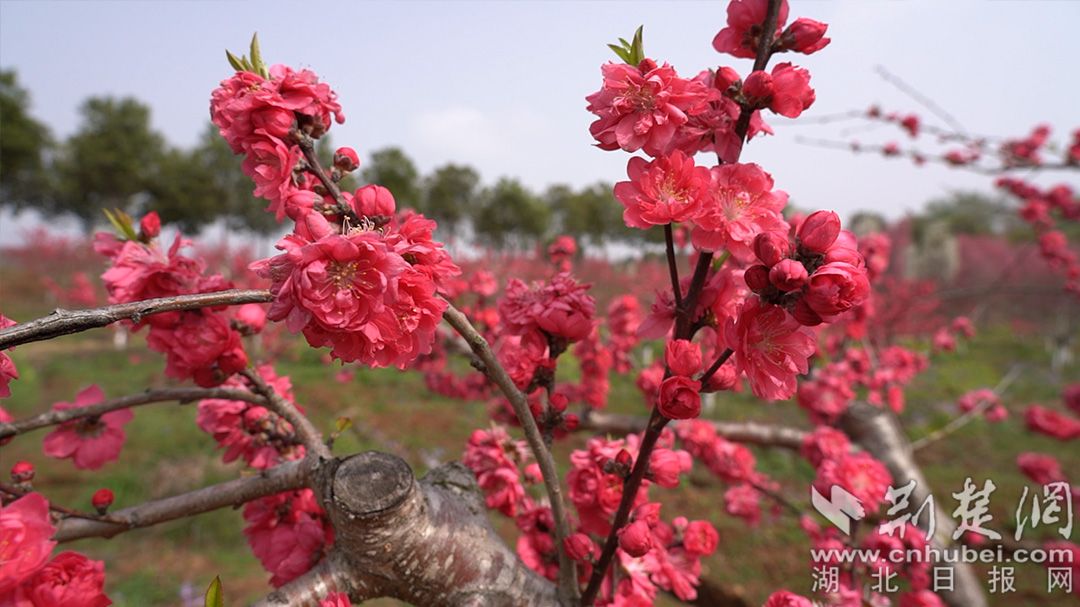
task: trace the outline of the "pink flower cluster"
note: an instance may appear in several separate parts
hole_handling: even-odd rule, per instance
[[[648,501],[648,488],[651,482],[668,488],[678,486],[680,476],[689,471],[692,463],[689,452],[673,449],[674,435],[666,430],[657,448],[651,453],[648,476],[635,497],[629,523],[618,531],[617,567],[621,570],[616,588],[606,580],[597,605],[625,605],[652,604],[659,590],[671,591],[682,600],[694,600],[700,572],[700,559],[716,551],[719,537],[712,525],[704,521],[691,521],[679,516],[669,524],[660,519],[660,504]],[[589,439],[586,450],[576,450],[571,455],[572,469],[568,477],[569,495],[578,512],[580,523],[579,531],[567,540],[568,554],[582,564],[587,576],[599,553],[598,545],[591,534],[602,537],[611,531],[611,520],[622,497],[623,482],[638,454],[638,438],[632,435],[625,440]]]
[[[1080,417],[1035,404],[1027,406],[1024,415],[1026,426],[1031,431],[1063,441],[1070,441],[1080,437]]]
[[[1004,406],[998,394],[990,389],[984,388],[967,392],[956,401],[961,412],[968,413],[979,409],[988,422],[998,422],[1004,420],[1008,415],[1008,411]]]
[[[512,440],[503,427],[494,425],[488,430],[475,430],[469,439],[462,462],[475,474],[479,487],[485,496],[487,508],[496,510],[509,517],[517,516],[519,509],[527,508],[525,489],[523,484],[521,470],[525,468],[530,458],[530,453],[524,442]]]
[[[246,503],[243,509],[243,517],[246,524],[243,531],[253,552],[265,569],[273,574],[270,582],[277,588],[308,571],[321,560],[333,541],[333,529],[310,488],[268,496]]]
[[[227,463],[242,458],[247,465],[257,469],[268,469],[283,461],[303,458],[305,451],[289,423],[264,407],[247,402],[216,399],[205,399],[198,403],[197,425],[205,432],[212,435],[224,452],[222,459]],[[296,404],[290,380],[287,376],[278,376],[271,365],[266,364],[258,366],[256,371],[275,392],[303,412],[303,408]],[[234,376],[222,387],[253,391],[247,379]]]
[[[866,402],[878,406],[887,405],[895,412],[900,413],[904,407],[903,387],[929,366],[925,356],[900,346],[889,346],[873,354],[861,347],[853,347],[843,350],[840,356],[819,368],[812,379],[802,382],[797,391],[798,404],[807,411],[814,423],[831,423],[836,421],[856,396],[856,390],[865,389]]]
[[[0,605],[16,607],[106,607],[113,603],[104,593],[104,562],[90,560],[82,554],[69,551],[57,554],[50,561],[49,557],[56,543],[51,539],[56,530],[50,519],[48,501],[38,493],[31,493],[0,507],[0,577]]]
[[[724,493],[725,510],[728,514],[743,519],[748,525],[756,525],[762,518],[761,489],[775,488],[775,482],[756,469],[756,459],[748,448],[718,435],[716,428],[712,423],[704,420],[688,420],[678,424],[676,432],[684,447],[692,456],[694,461],[703,463],[710,472],[729,486]]]
[[[385,230],[353,229],[344,232],[322,214],[309,211],[296,225],[295,231],[282,239],[277,245],[284,253],[251,265],[259,275],[272,281],[271,290],[275,298],[268,314],[269,320],[284,321],[290,331],[301,331],[313,347],[331,346],[331,355],[346,362],[359,361],[370,366],[406,366],[420,355],[430,351],[436,328],[447,305],[437,294],[439,284],[459,272],[440,245],[431,238],[434,224],[419,215],[409,214],[390,222]]]
[[[501,320],[507,334],[525,336],[540,333],[546,338],[575,342],[586,338],[592,331],[595,324],[595,301],[587,292],[591,285],[579,283],[567,273],[559,273],[545,283],[534,283],[531,287],[517,279],[510,279],[498,307]]]
[[[828,25],[806,18],[800,18],[784,29],[788,17],[789,9],[787,0],[783,0],[778,11],[776,28],[772,35],[766,35],[762,26],[766,16],[768,3],[766,0],[733,0],[727,6],[727,26],[718,33],[713,41],[713,46],[718,52],[731,54],[736,57],[751,59],[755,58],[762,43],[766,43],[776,52],[792,51],[807,54],[811,54],[827,46],[831,39],[824,37]]]
[[[102,275],[111,303],[126,303],[153,298],[212,292],[232,288],[234,284],[217,274],[204,276],[205,264],[201,259],[180,255],[180,249],[191,244],[178,235],[168,250],[163,252],[156,239],[147,233],[144,240],[121,241],[109,234],[100,233],[95,236],[95,250],[111,260],[111,265]],[[247,365],[248,359],[241,342],[241,335],[232,325],[231,317],[235,312],[205,308],[200,310],[157,314],[135,324],[136,330],[147,324],[151,327],[146,341],[151,348],[167,355],[166,374],[177,379],[191,379],[201,386],[208,387],[218,385]]]
[[[573,259],[578,254],[578,247],[576,241],[570,236],[566,235],[562,235],[555,238],[546,250],[549,261],[561,272],[569,272],[571,268]]]
[[[277,243],[283,254],[254,263],[251,268],[270,281],[275,300],[268,314],[269,320],[284,321],[291,332],[302,332],[313,347],[329,346],[333,356],[347,362],[358,361],[370,366],[404,368],[418,357],[431,351],[435,330],[447,303],[437,295],[460,270],[433,236],[435,223],[415,213],[395,214],[396,204],[390,191],[373,183],[350,192],[334,193],[324,179],[338,180],[358,166],[359,158],[352,148],[340,148],[334,155],[335,166],[328,176],[303,157],[301,144],[320,137],[330,128],[332,115],[340,124],[344,119],[335,94],[310,71],[273,66],[268,78],[249,72],[238,72],[214,91],[211,101],[211,117],[235,152],[244,154],[243,169],[255,182],[255,195],[267,199],[279,221],[287,216],[295,222],[294,230]]]
[[[1070,244],[1064,232],[1057,228],[1057,224],[1062,221],[1075,223],[1080,220],[1080,204],[1071,187],[1064,183],[1045,190],[1020,179],[1002,177],[997,180],[996,185],[1005,190],[1024,203],[1019,213],[1021,218],[1032,226],[1037,235],[1040,253],[1050,266],[1066,278],[1066,289],[1080,296],[1080,257]]]
[[[303,156],[295,141],[294,131],[300,131],[317,138],[331,127],[331,114],[338,123],[344,122],[344,115],[333,91],[310,70],[295,71],[285,66],[277,65],[271,68],[269,80],[253,72],[241,71],[223,82],[212,94],[210,110],[212,120],[235,153],[244,154],[243,171],[256,182],[254,195],[270,201],[270,208],[280,221],[298,198],[302,198],[294,172]]]

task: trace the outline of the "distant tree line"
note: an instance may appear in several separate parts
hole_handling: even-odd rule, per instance
[[[119,208],[134,214],[156,209],[164,221],[192,234],[221,219],[232,229],[267,235],[279,229],[272,216],[262,211],[264,203],[251,196],[252,183],[241,171],[240,162],[209,122],[192,149],[172,147],[151,125],[151,108],[133,98],[91,97],[80,106],[81,121],[74,134],[58,142],[47,127],[29,114],[30,96],[19,84],[14,70],[0,72],[0,205],[17,211],[32,208],[48,214],[75,217],[87,232],[104,221],[103,209]],[[505,249],[528,249],[559,234],[569,234],[588,244],[641,241],[644,231],[627,229],[621,218],[622,206],[612,197],[610,184],[599,183],[582,189],[557,184],[538,194],[513,177],[502,177],[489,187],[482,184],[479,173],[471,166],[450,163],[423,176],[402,149],[387,148],[373,152],[360,171],[360,180],[390,188],[400,207],[412,208],[438,221],[443,238]],[[328,162],[333,148],[328,136],[320,140],[320,153]],[[357,188],[355,181],[342,186]]]
[[[134,214],[156,209],[164,221],[192,234],[221,219],[230,229],[268,235],[279,230],[272,215],[263,211],[264,203],[251,196],[251,180],[242,173],[239,160],[209,122],[192,149],[175,148],[151,127],[151,109],[134,98],[92,97],[82,103],[79,129],[64,141],[57,141],[47,127],[29,115],[30,98],[12,70],[0,70],[0,206],[17,210],[33,208],[48,214],[74,216],[87,232],[104,221],[103,209],[119,208]],[[474,167],[451,162],[423,175],[401,148],[375,150],[360,171],[360,181],[390,188],[400,207],[412,208],[438,221],[441,238],[455,242],[470,242],[499,249],[527,249],[561,234],[570,234],[583,244],[597,246],[608,243],[638,244],[652,232],[627,228],[621,218],[623,207],[614,199],[610,184],[600,183],[578,189],[560,183],[541,192],[533,192],[516,178],[504,177],[485,187]],[[931,202],[913,219],[917,241],[929,225],[945,223],[948,233],[990,233],[1027,236],[1012,207],[1000,198],[972,192],[957,192]],[[883,223],[875,213],[858,213],[851,225]],[[327,165],[334,149],[329,137],[321,138],[319,152]],[[351,179],[342,186],[352,189],[359,185]]]

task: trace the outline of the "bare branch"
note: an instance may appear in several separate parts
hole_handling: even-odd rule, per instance
[[[800,449],[807,432],[796,428],[770,425],[753,422],[729,422],[708,420],[716,429],[719,435],[733,442],[779,447],[795,450]],[[646,417],[614,414],[592,411],[582,417],[579,428],[615,434],[635,433],[644,430],[648,421]]]
[[[560,572],[560,593],[564,599],[578,596],[576,565],[566,554],[563,540],[570,535],[570,530],[566,508],[557,471],[551,454],[544,442],[542,435],[530,410],[526,397],[516,386],[497,358],[487,342],[472,325],[466,316],[449,303],[443,318],[465,339],[473,353],[484,363],[484,372],[499,388],[507,398],[524,430],[526,439],[541,470],[545,488],[551,503],[559,554]]]
[[[101,515],[94,513],[88,513],[61,506],[53,502],[49,502],[49,509],[61,517],[71,517],[102,521],[112,521],[113,519],[107,515]],[[14,498],[19,498],[34,491],[24,489],[4,483],[0,483],[0,492],[8,495]]]
[[[321,434],[310,421],[307,416],[300,412],[298,408],[275,391],[255,370],[249,368],[240,372],[252,385],[254,390],[265,397],[264,402],[266,407],[291,424],[301,442],[310,453],[324,459],[330,459],[332,455]]]
[[[974,408],[953,419],[944,426],[917,440],[911,442],[912,451],[917,451],[952,434],[969,423],[984,412],[993,404],[991,400],[985,399],[978,403]],[[993,389],[993,393],[1000,396],[1012,383],[1020,375],[1021,365],[1017,364],[1012,367]]]
[[[930,98],[907,83],[881,65],[875,66],[875,72],[882,78],[926,108],[932,113],[937,116],[957,132],[966,134],[966,130],[956,118],[942,108]]]
[[[0,350],[32,342],[46,340],[105,326],[123,320],[130,319],[137,322],[143,317],[166,312],[193,310],[209,307],[268,302],[273,299],[268,290],[245,290],[235,289],[223,291],[152,299],[75,311],[58,309],[48,316],[0,330]]]
[[[24,433],[36,429],[60,424],[69,421],[86,417],[99,416],[116,410],[160,402],[176,401],[182,404],[205,399],[218,399],[249,402],[260,405],[266,405],[264,397],[244,390],[220,388],[164,388],[162,389],[149,389],[142,393],[108,400],[88,406],[62,410],[53,410],[28,418],[8,423],[0,423],[0,439]]]
[[[61,522],[53,539],[60,543],[88,537],[111,537],[132,529],[151,526],[168,521],[200,514],[225,507],[233,507],[258,498],[305,487],[311,471],[316,464],[309,458],[287,462],[253,475],[202,488],[188,493],[148,502],[111,513],[110,518],[121,523],[82,519],[67,519]]]

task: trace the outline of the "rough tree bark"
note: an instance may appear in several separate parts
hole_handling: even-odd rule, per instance
[[[909,512],[913,514],[930,494],[930,486],[914,458],[911,444],[895,416],[890,411],[861,402],[854,402],[840,420],[840,426],[851,439],[885,465],[893,477],[893,487],[899,487],[914,480],[916,485],[909,499]],[[950,607],[987,607],[987,600],[975,572],[969,565],[962,563],[937,563],[938,567],[950,567],[954,569],[954,590],[938,592]],[[932,543],[935,548],[945,549],[953,545],[951,537],[955,527],[949,517],[934,500],[936,528]],[[925,531],[928,526],[928,517],[922,516],[916,523]]]
[[[378,452],[370,452],[325,462],[315,474],[313,485],[335,528],[335,544],[324,565],[269,595],[259,606],[304,605],[332,590],[347,592],[354,601],[387,596],[425,607],[482,606],[496,607],[558,605],[555,585],[527,568],[492,529],[472,473],[458,463],[441,465],[418,482],[407,462],[395,456]]]

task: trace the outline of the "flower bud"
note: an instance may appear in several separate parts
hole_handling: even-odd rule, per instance
[[[160,234],[161,226],[160,217],[156,211],[152,211],[143,216],[140,222],[140,239],[145,242],[148,242]]]
[[[856,267],[846,263],[827,263],[818,268],[810,278],[806,292],[803,299],[815,313],[823,317],[830,317],[844,312],[863,303],[869,295],[870,288],[865,269]]]
[[[358,215],[370,217],[394,215],[396,204],[391,192],[386,188],[376,185],[366,185],[355,191],[353,202],[353,208]]]
[[[671,419],[688,419],[695,418],[701,413],[700,390],[700,383],[686,377],[672,376],[663,381],[659,390],[658,406],[661,413]]]
[[[722,92],[724,92],[733,85],[738,83],[742,80],[737,71],[730,67],[721,67],[716,71],[713,84],[715,88]]]
[[[786,234],[775,232],[764,232],[757,235],[754,240],[753,245],[753,249],[754,253],[765,266],[771,267],[775,265],[790,254],[790,244]]]
[[[576,562],[586,563],[591,562],[595,559],[599,551],[595,543],[588,535],[579,532],[571,535],[564,540],[564,547],[568,556]]]
[[[251,333],[259,333],[265,326],[267,313],[262,304],[245,304],[239,307],[236,312],[236,320],[244,325],[249,329]]]
[[[797,238],[801,247],[809,252],[822,254],[826,252],[836,240],[841,228],[839,216],[833,211],[818,211],[808,216],[797,229]]]
[[[631,454],[625,449],[621,449],[617,454],[615,459],[616,463],[621,466],[632,467],[633,463],[633,458]]]
[[[114,495],[112,491],[106,488],[102,488],[95,492],[92,497],[91,503],[98,513],[104,515],[112,504],[114,500]]]
[[[774,93],[772,77],[769,73],[760,70],[752,72],[744,81],[742,91],[748,103],[752,106],[759,108],[767,106]]]
[[[689,377],[700,371],[702,366],[702,353],[699,345],[695,344],[688,340],[679,339],[668,342],[665,352],[665,361],[672,374],[679,376]]]
[[[683,535],[683,543],[685,548],[690,554],[704,556],[711,554],[715,551],[719,540],[719,536],[715,528],[711,523],[701,520],[695,520],[688,525]]]
[[[645,523],[651,528],[656,527],[660,522],[660,516],[661,504],[657,502],[647,502],[637,507],[633,510],[631,520],[636,521],[641,521]]]
[[[793,259],[785,259],[773,266],[769,273],[770,282],[778,289],[785,292],[794,291],[806,284],[808,278],[808,274],[803,264]]]
[[[799,18],[782,33],[781,44],[784,49],[806,54],[811,54],[827,46],[831,40],[824,38],[828,25],[808,18]]]
[[[549,405],[552,411],[559,413],[565,411],[568,405],[568,399],[564,394],[556,393],[557,394],[552,394],[549,400]]]
[[[566,414],[564,417],[563,428],[568,432],[573,432],[579,427],[580,423],[580,417],[576,414]]]
[[[749,289],[755,293],[761,293],[770,286],[769,269],[763,265],[755,265],[747,269],[744,273],[744,279]]]
[[[656,449],[650,457],[649,474],[650,479],[662,487],[669,488],[677,487],[679,483],[679,476],[683,469],[682,462],[677,452],[669,449]]]
[[[333,158],[333,163],[335,167],[345,172],[351,172],[359,167],[359,159],[355,150],[350,147],[340,147],[335,152]]]
[[[630,556],[635,557],[641,557],[648,553],[652,546],[652,537],[648,524],[644,521],[639,520],[629,524],[618,532],[619,547]]]
[[[35,473],[34,467],[30,462],[24,461],[18,461],[11,467],[10,474],[13,482],[18,483],[25,483],[33,480]]]

